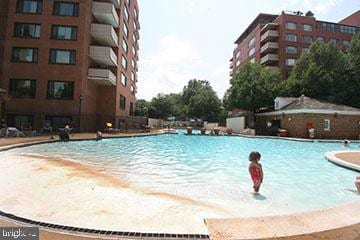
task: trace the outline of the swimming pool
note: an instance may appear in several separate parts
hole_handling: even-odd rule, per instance
[[[105,169],[106,173],[118,178],[134,187],[139,187],[154,192],[167,193],[215,205],[227,210],[234,216],[252,216],[282,214],[306,211],[329,207],[359,199],[359,195],[353,193],[348,189],[354,189],[354,180],[358,173],[334,165],[325,160],[324,155],[327,151],[344,150],[340,143],[307,142],[289,141],[285,140],[219,136],[188,136],[182,133],[175,135],[165,135],[129,138],[105,139],[101,141],[91,141],[63,142],[44,144],[10,150],[8,154],[22,155],[35,154],[65,158]],[[261,195],[256,197],[252,195],[252,185],[248,172],[248,154],[255,150],[262,154],[262,162],[265,178],[260,191]],[[356,149],[355,143],[350,148]]]

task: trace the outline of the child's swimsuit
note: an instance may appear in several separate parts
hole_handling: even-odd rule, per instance
[[[258,183],[261,182],[261,172],[260,168],[255,166],[256,165],[251,165],[249,168],[249,170],[252,180],[254,183]]]

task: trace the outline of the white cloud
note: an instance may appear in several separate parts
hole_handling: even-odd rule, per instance
[[[228,66],[217,66],[215,67],[203,60],[191,43],[191,42],[184,40],[172,35],[169,35],[162,38],[154,55],[147,57],[144,59],[139,61],[139,77],[137,98],[139,99],[144,98],[149,100],[157,94],[160,93],[179,93],[191,78],[204,79],[209,80],[214,89],[219,93],[219,97],[221,97],[227,86],[228,73],[229,71]]]

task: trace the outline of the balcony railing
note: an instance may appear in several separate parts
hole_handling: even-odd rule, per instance
[[[120,6],[120,0],[95,0],[101,2],[105,2],[114,4],[115,8],[117,8],[117,10]]]
[[[96,83],[96,84],[110,86],[116,86],[116,77],[110,70],[106,69],[89,68],[88,71],[88,79]]]
[[[266,53],[271,52],[277,51],[279,47],[279,44],[276,42],[268,42],[266,43],[261,47],[260,52],[262,54]]]
[[[266,42],[265,41],[274,39],[278,37],[279,35],[278,31],[276,30],[270,30],[266,31],[263,35],[262,33],[261,37],[260,41],[262,42]]]
[[[100,65],[105,66],[118,66],[117,61],[118,60],[116,55],[114,51],[113,51],[111,47],[94,46],[90,46],[90,52],[89,56],[92,60],[96,62]]]
[[[112,25],[113,27],[118,28],[119,26],[119,17],[116,10],[114,6],[114,4],[105,2],[94,2],[96,1],[93,2],[92,11],[94,16],[99,23],[108,24]]]
[[[93,38],[99,43],[105,46],[109,46],[116,47],[118,46],[118,37],[114,29],[111,25],[101,24],[97,24],[93,23],[92,25],[91,23],[91,29],[90,33]]]
[[[276,54],[270,54],[272,53],[268,54],[261,58],[260,63],[263,64],[274,62],[277,62],[279,60],[279,56]]]

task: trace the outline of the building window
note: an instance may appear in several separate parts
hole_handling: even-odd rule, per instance
[[[249,57],[253,55],[255,52],[255,47],[253,47],[253,48],[249,50],[248,55]]]
[[[135,76],[134,72],[131,72],[131,80],[134,81],[135,81]]]
[[[122,73],[121,74],[121,84],[124,86],[128,85],[127,84],[127,80],[126,76]]]
[[[79,3],[67,2],[55,2],[54,5],[53,15],[61,16],[65,16],[78,17],[79,15]]]
[[[303,42],[307,44],[311,44],[312,42],[312,37],[310,36],[304,36],[303,38]]]
[[[256,39],[255,35],[248,43],[248,47],[250,47],[255,44],[256,40]]]
[[[74,50],[62,50],[50,49],[50,58],[49,62],[52,64],[62,64],[75,65],[76,63],[76,51]]]
[[[27,130],[32,129],[34,121],[34,116],[29,114],[9,114],[7,117],[7,125],[13,127],[15,127],[21,130]]]
[[[128,28],[126,24],[124,22],[123,28],[124,34],[127,38],[128,36]]]
[[[350,45],[350,41],[346,40],[342,40],[342,45],[345,47],[349,47]]]
[[[122,95],[120,95],[120,108],[121,110],[125,110],[126,108],[126,97]]]
[[[239,59],[240,59],[241,53],[240,51],[236,53],[236,57],[234,58]]]
[[[286,64],[287,66],[291,66],[295,65],[295,61],[297,60],[288,58],[287,60],[286,58]]]
[[[135,71],[136,69],[136,65],[134,59],[131,59],[132,67]]]
[[[41,14],[42,12],[42,0],[18,0],[17,3],[16,13],[26,13],[37,14]]]
[[[324,119],[323,125],[324,127],[324,131],[330,131],[330,120],[328,119]]]
[[[286,53],[291,54],[297,54],[297,47],[293,46],[287,46],[286,49]]]
[[[297,24],[293,22],[287,22],[286,25],[286,29],[292,30],[296,30],[297,26]]]
[[[69,100],[73,99],[74,89],[74,82],[66,81],[49,81],[48,83],[48,87],[47,98],[50,99],[56,99]]]
[[[335,24],[327,23],[322,23],[323,29],[324,31],[329,32],[334,32],[335,30]]]
[[[136,51],[134,46],[132,46],[132,52],[133,56],[136,56]]]
[[[125,39],[123,39],[122,42],[122,47],[125,53],[129,52],[128,51],[128,46]]]
[[[303,24],[303,30],[308,32],[312,32],[312,25],[307,24]]]
[[[64,128],[64,126],[69,125],[71,125],[72,119],[72,117],[70,116],[52,116],[46,115],[45,117],[45,121],[48,122],[51,127],[53,131],[57,131],[60,128]]]
[[[129,16],[128,11],[126,7],[124,7],[124,15],[127,22],[129,22]]]
[[[235,67],[239,66],[241,64],[241,60],[239,58],[235,63]]]
[[[134,31],[138,30],[137,29],[137,26],[135,21],[134,20],[133,25]]]
[[[253,58],[248,61],[251,63],[255,63],[255,58]]]
[[[38,49],[36,48],[27,48],[17,47],[13,47],[12,52],[12,62],[27,63],[37,63],[38,61]]]
[[[126,71],[127,67],[127,62],[126,58],[122,55],[122,61],[121,61],[123,69],[125,69]]]
[[[40,24],[26,23],[15,23],[14,35],[15,37],[28,38],[40,38]]]
[[[138,14],[136,9],[134,7],[134,19],[137,19]]]
[[[297,42],[297,35],[293,34],[286,34],[286,41],[295,42]]]
[[[320,43],[324,43],[325,41],[324,37],[318,36],[316,39],[316,41]]]
[[[131,93],[134,94],[135,94],[135,89],[133,85],[131,85],[130,88]]]
[[[352,26],[350,26],[340,25],[340,32],[350,34],[356,34],[356,27]]]
[[[19,98],[35,98],[36,92],[36,80],[22,79],[11,79],[10,82],[10,94],[12,97]]]
[[[133,110],[134,106],[134,105],[131,101],[130,104],[129,115],[132,116],[134,115],[134,108]]]
[[[70,26],[56,25],[52,25],[52,39],[61,40],[77,40],[77,27],[75,26]]]
[[[332,44],[336,45],[337,43],[337,39],[335,38],[331,38],[329,42]]]

